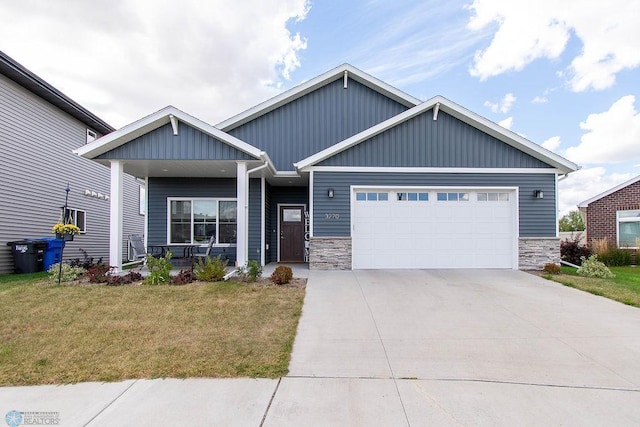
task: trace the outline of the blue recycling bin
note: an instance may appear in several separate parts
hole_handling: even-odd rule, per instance
[[[47,246],[44,253],[43,262],[43,267],[44,271],[48,271],[51,266],[61,261],[62,251],[65,246],[65,240],[51,237],[44,237],[38,239],[38,240],[47,242]]]

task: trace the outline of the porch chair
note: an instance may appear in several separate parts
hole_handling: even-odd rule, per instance
[[[128,237],[131,248],[133,252],[133,260],[130,264],[136,263],[140,263],[143,267],[146,263],[146,259],[147,255],[151,255],[156,257],[161,255],[148,253],[144,245],[144,241],[142,236],[138,234],[132,234],[128,236]]]
[[[192,253],[193,260],[193,264],[195,264],[196,263],[198,259],[205,259],[210,256],[211,251],[216,239],[214,234],[210,238],[205,252],[203,253],[196,252]]]

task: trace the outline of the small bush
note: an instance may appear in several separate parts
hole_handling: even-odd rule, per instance
[[[82,277],[86,270],[81,267],[74,267],[66,263],[62,263],[62,267],[60,271],[60,264],[61,263],[57,263],[50,266],[50,268],[46,271],[50,274],[49,278],[52,283],[58,283],[60,276],[60,282],[68,282],[76,280],[81,277]]]
[[[609,251],[611,246],[608,239],[604,238],[600,239],[593,239],[591,242],[591,247],[592,253],[596,254],[600,256],[608,252]]]
[[[561,270],[561,268],[559,264],[551,263],[546,263],[543,269],[544,272],[549,274],[556,275],[560,274]]]
[[[590,277],[608,279],[616,277],[609,269],[606,265],[598,260],[598,255],[593,254],[587,259],[583,256],[580,268],[577,269],[577,274],[586,277]]]
[[[107,276],[107,285],[112,286],[117,286],[134,283],[134,282],[138,282],[143,280],[143,276],[139,272],[131,271],[126,274],[121,276],[115,275],[111,275]]]
[[[111,267],[105,264],[99,264],[89,267],[86,271],[86,275],[90,283],[106,283],[108,279],[108,274],[111,268]]]
[[[68,262],[73,267],[81,267],[86,270],[88,270],[92,267],[98,265],[103,265],[103,257],[99,258],[97,261],[92,257],[88,255],[87,251],[81,248],[77,249],[83,254],[83,258],[81,259],[78,257]]]
[[[156,258],[148,254],[146,260],[146,265],[149,271],[149,275],[144,279],[144,283],[150,285],[157,285],[168,284],[170,280],[170,273],[172,266],[170,260],[172,256],[172,252],[168,252],[164,257]]]
[[[293,276],[292,269],[287,266],[278,266],[271,275],[271,279],[273,283],[279,285],[288,284],[291,280]]]
[[[581,238],[580,234],[576,234],[572,239],[567,239],[561,242],[560,248],[561,254],[561,258],[565,261],[573,264],[580,265],[582,257],[586,258],[590,256],[591,252],[589,248],[580,242]]]
[[[226,273],[226,269],[229,259],[222,260],[221,256],[219,254],[216,258],[204,257],[204,259],[199,259],[194,268],[194,274],[198,281],[214,282],[222,280]]]
[[[192,270],[181,270],[178,275],[172,277],[170,284],[173,285],[185,285],[191,283],[195,280],[195,276]]]
[[[599,260],[608,266],[627,266],[631,265],[631,253],[623,249],[615,247],[610,247],[607,251],[598,255]]]
[[[236,271],[239,276],[246,280],[250,282],[254,282],[261,276],[263,271],[262,267],[259,262],[254,260],[250,260],[245,267],[238,267]]]

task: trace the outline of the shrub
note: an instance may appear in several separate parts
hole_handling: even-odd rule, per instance
[[[60,282],[68,282],[76,280],[82,276],[86,271],[81,267],[74,267],[66,263],[62,263],[61,270],[60,269],[60,262],[55,264],[51,265],[49,269],[47,270],[49,274],[49,279],[54,283],[58,283],[60,276]],[[60,271],[62,273],[59,275]]]
[[[71,260],[69,263],[72,267],[81,267],[87,270],[92,267],[98,265],[103,265],[103,257],[99,258],[97,261],[92,257],[89,256],[87,252],[84,249],[80,248],[78,250],[83,254],[83,258],[81,260],[79,257]]]
[[[599,260],[608,266],[626,266],[631,265],[631,253],[623,249],[615,247],[610,247],[607,252],[598,254]]]
[[[86,275],[90,283],[106,283],[108,279],[108,272],[110,271],[111,267],[105,264],[99,264],[89,267],[86,271]]]
[[[543,271],[546,273],[555,275],[560,274],[561,270],[561,268],[559,264],[553,263],[548,263],[544,265]]]
[[[107,285],[112,286],[118,286],[132,283],[137,282],[143,280],[143,276],[139,272],[131,271],[126,274],[121,276],[115,275],[111,275],[107,276]]]
[[[577,269],[577,274],[582,276],[589,277],[601,278],[605,279],[614,278],[615,276],[609,269],[606,265],[598,260],[598,255],[593,254],[587,260],[584,256],[582,259],[581,267]]]
[[[610,250],[610,244],[608,240],[609,239],[603,238],[601,239],[593,239],[591,243],[591,248],[593,253],[598,255],[599,256],[606,253]]]
[[[171,285],[185,285],[193,282],[195,278],[195,276],[192,270],[181,270],[178,275],[177,275],[173,277],[172,278],[170,282]]]
[[[565,261],[573,264],[580,265],[582,257],[586,258],[590,256],[591,252],[588,247],[580,243],[581,235],[577,234],[571,239],[567,239],[561,242],[560,248],[561,254],[561,259]]]
[[[292,269],[287,266],[278,266],[271,275],[271,279],[273,283],[279,285],[286,284],[290,282],[293,276]]]
[[[222,280],[226,273],[226,268],[228,263],[228,259],[223,260],[219,254],[216,258],[204,257],[204,259],[199,259],[194,268],[194,273],[196,278],[201,281],[214,282]]]
[[[254,282],[261,276],[263,271],[262,267],[259,262],[254,260],[250,260],[245,267],[237,267],[236,271],[240,277],[250,282]]]
[[[170,273],[172,266],[170,260],[172,256],[172,252],[167,252],[167,254],[163,257],[156,258],[150,255],[147,255],[146,260],[146,265],[149,271],[149,275],[144,279],[144,283],[150,285],[155,285],[168,284],[170,280]]]

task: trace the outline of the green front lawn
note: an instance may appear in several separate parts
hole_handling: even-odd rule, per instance
[[[53,286],[41,274],[0,276],[0,386],[15,385],[69,383],[85,381],[115,381],[134,378],[182,377],[278,377],[286,374],[292,345],[301,311],[304,289],[296,287],[225,282],[179,286],[158,286],[132,285],[115,287],[101,285]]]
[[[640,307],[640,267],[610,267],[610,270],[617,276],[613,279],[606,279],[588,278],[576,275],[576,269],[571,267],[562,267],[562,274],[553,276],[544,276],[550,279],[568,286],[618,301],[631,306]]]

